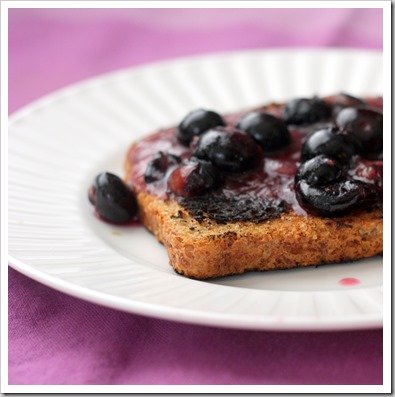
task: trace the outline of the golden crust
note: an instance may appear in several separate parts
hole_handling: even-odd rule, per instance
[[[362,213],[357,216],[348,216],[336,218],[325,218],[309,216],[302,216],[292,213],[257,224],[250,222],[236,222],[220,224],[210,220],[199,222],[194,219],[177,203],[171,200],[166,201],[141,191],[137,195],[140,211],[140,217],[143,223],[167,249],[170,261],[175,271],[189,277],[201,279],[242,273],[253,270],[268,270],[281,269],[354,260],[373,256],[382,252],[382,213],[378,210]]]

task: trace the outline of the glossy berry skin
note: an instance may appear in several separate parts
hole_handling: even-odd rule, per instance
[[[335,116],[343,109],[347,107],[355,107],[364,106],[365,102],[362,100],[358,98],[345,93],[341,93],[339,94],[327,97],[324,98],[325,102],[332,106],[332,115]]]
[[[288,146],[291,140],[290,134],[286,125],[283,120],[277,118],[269,114],[257,111],[255,111],[247,114],[241,118],[236,127],[241,130],[246,132],[253,137],[256,142],[263,148],[264,152],[270,152],[282,149]]]
[[[224,128],[219,127],[208,131],[201,136],[198,140],[193,155],[198,158],[209,161],[221,170],[231,172],[239,172],[248,170],[255,167],[262,158],[262,150],[251,136],[232,127]]]
[[[168,181],[168,187],[171,192],[178,196],[185,197],[192,197],[201,195],[217,188],[221,185],[222,179],[218,169],[208,162],[198,161],[191,161],[184,165],[177,167],[171,174]]]
[[[198,136],[210,129],[219,126],[225,126],[225,123],[222,117],[217,113],[213,111],[202,109],[196,109],[188,114],[181,122],[177,128],[176,132],[176,136],[179,141],[180,142],[185,145],[189,145],[192,140],[194,136]]]
[[[137,216],[138,209],[135,196],[131,189],[117,176],[107,172],[103,172],[96,176],[93,184],[89,190],[89,200],[95,207],[97,213],[105,220],[112,223],[119,224],[129,222]]]
[[[322,155],[319,155],[301,164],[296,174],[295,178],[295,182],[302,180],[306,181],[310,186],[323,186],[336,181],[340,179],[343,175],[343,170],[341,166],[334,160],[329,158]]]
[[[306,98],[295,99],[287,103],[284,109],[283,114],[283,120],[288,124],[298,125],[307,124],[311,124],[323,120],[328,119],[331,115],[331,108],[323,101],[316,97],[310,99]]]
[[[305,141],[302,146],[301,153],[301,158],[303,162],[319,155],[324,155],[334,159],[343,164],[347,164],[352,156],[356,153],[355,147],[353,141],[349,139],[346,135],[341,134],[337,128],[333,127],[326,127],[313,132]]]
[[[358,153],[367,158],[374,159],[379,157],[383,150],[383,117],[382,113],[373,109],[365,107],[355,108],[350,107],[344,109],[339,112],[336,118],[336,125],[345,132],[356,138]]]
[[[296,197],[299,203],[306,211],[317,215],[330,217],[337,216],[347,213],[363,204],[367,204],[373,193],[372,187],[362,182],[353,180],[344,180],[326,185],[322,187],[312,186],[308,184],[305,180],[300,180],[295,186]]]
[[[146,183],[151,183],[164,179],[165,175],[169,168],[175,166],[181,162],[180,157],[174,155],[169,153],[165,153],[160,151],[148,164],[144,175],[144,179]]]

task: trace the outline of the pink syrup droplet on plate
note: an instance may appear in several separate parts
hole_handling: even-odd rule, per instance
[[[344,278],[339,280],[339,284],[343,286],[353,286],[357,285],[361,283],[359,279],[355,278],[348,277],[350,278]]]

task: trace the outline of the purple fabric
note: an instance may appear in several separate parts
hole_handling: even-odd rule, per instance
[[[382,381],[382,330],[339,332],[265,332],[230,330],[181,324],[124,313],[82,301],[46,287],[10,269],[9,278],[10,288],[9,307],[10,311],[9,328],[9,381],[13,384],[235,384],[376,384]]]
[[[382,330],[374,330],[343,332],[260,332],[222,329],[182,324],[124,313],[82,301],[46,287],[10,269],[9,274],[9,384],[382,384]],[[382,10],[369,9],[295,10],[286,9],[236,10],[33,10],[10,10],[9,29],[9,108],[10,112],[53,90],[88,77],[119,68],[180,56],[238,49],[303,46],[382,48]]]

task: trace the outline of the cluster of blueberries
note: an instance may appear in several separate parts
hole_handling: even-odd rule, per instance
[[[263,157],[263,152],[273,152],[288,146],[291,139],[287,125],[284,121],[269,114],[257,111],[251,112],[240,119],[236,127],[227,126],[223,118],[217,113],[211,110],[197,109],[188,114],[177,127],[176,136],[179,142],[186,146],[190,146],[192,150],[191,156],[186,163],[177,167],[170,175],[168,181],[168,187],[175,195],[188,198],[198,196],[218,188],[224,182],[224,174],[246,171],[255,167],[260,163]],[[181,159],[171,154],[159,152],[148,165],[145,175],[145,182],[152,183],[164,178],[170,166],[181,163]]]
[[[168,189],[175,194],[185,198],[198,196],[218,188],[222,184],[227,173],[236,173],[252,169],[261,163],[264,153],[272,153],[287,147],[291,141],[289,125],[301,126],[334,119],[334,122],[309,133],[302,147],[301,154],[302,162],[295,177],[295,194],[301,206],[314,213],[326,216],[331,216],[343,213],[372,198],[375,193],[372,185],[350,178],[347,173],[351,158],[356,154],[369,159],[382,159],[383,131],[383,120],[381,111],[369,107],[361,100],[345,94],[341,94],[335,97],[334,103],[330,105],[317,97],[296,99],[287,103],[281,119],[260,111],[250,112],[241,118],[235,127],[227,126],[223,118],[217,113],[210,110],[198,109],[191,112],[182,120],[176,130],[177,140],[192,151],[191,157],[184,163],[179,157],[169,153],[160,152],[149,162],[144,177],[146,183],[153,183],[168,177]],[[130,189],[117,176],[107,173],[102,173],[96,177],[95,181],[89,192],[89,199],[100,215],[111,222],[120,223],[126,222],[134,217],[137,211],[136,201]]]
[[[316,97],[309,99],[304,98],[291,101],[285,106],[282,119],[260,111],[253,111],[242,117],[235,127],[226,127],[223,118],[218,114],[209,110],[198,109],[188,114],[182,121],[175,132],[179,142],[192,148],[192,155],[186,164],[180,165],[181,159],[173,155],[160,152],[148,165],[145,175],[145,182],[150,183],[163,179],[170,166],[178,165],[169,177],[168,186],[173,193],[182,197],[191,197],[200,195],[219,187],[223,180],[224,173],[245,171],[254,167],[260,162],[263,153],[272,153],[288,146],[291,140],[288,125],[308,125],[334,118],[334,122],[309,133],[301,149],[301,164],[295,177],[295,188],[296,196],[301,206],[312,212],[325,216],[338,215],[374,198],[376,193],[372,185],[350,178],[347,173],[351,158],[357,154],[370,159],[378,159],[382,157],[383,127],[382,113],[376,109],[367,107],[361,100],[345,94],[341,94],[335,98],[334,106],[330,106]]]
[[[350,177],[347,172],[349,168],[351,159],[355,154],[370,160],[381,160],[383,147],[383,117],[381,111],[362,105],[351,107],[346,107],[338,110],[334,118],[334,123],[326,127],[312,132],[305,141],[301,150],[301,158],[302,162],[295,176],[295,191],[299,204],[310,212],[325,216],[339,215],[363,205],[373,205],[379,200],[381,192],[377,189],[375,183],[367,183]]]

